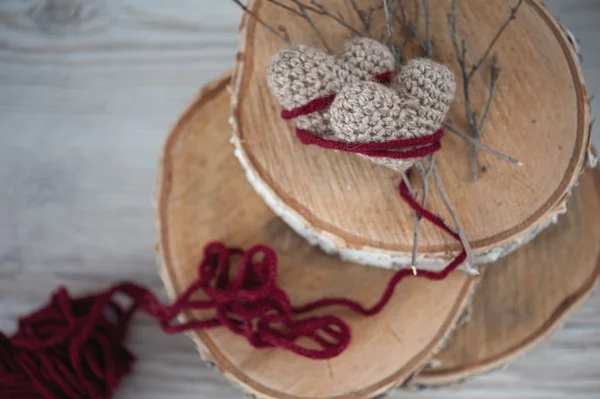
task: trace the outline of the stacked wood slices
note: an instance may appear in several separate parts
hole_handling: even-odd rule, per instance
[[[544,339],[589,295],[600,273],[600,226],[595,218],[600,212],[600,177],[593,167],[595,158],[589,146],[591,131],[588,100],[576,52],[563,29],[539,0],[526,0],[519,4],[517,18],[509,18],[506,2],[440,0],[426,12],[429,24],[414,25],[431,49],[429,55],[414,37],[404,41],[403,19],[394,22],[401,61],[427,56],[455,72],[457,90],[446,120],[442,149],[434,154],[435,167],[443,193],[430,187],[424,206],[456,229],[455,216],[470,249],[468,262],[441,281],[406,277],[397,287],[389,303],[380,314],[366,317],[333,307],[329,311],[344,319],[353,330],[350,345],[338,356],[328,360],[312,360],[279,348],[256,349],[224,327],[190,334],[202,356],[246,392],[260,398],[372,398],[397,387],[428,386],[453,383],[505,365]],[[240,27],[240,47],[235,68],[205,87],[179,120],[167,140],[159,168],[156,195],[158,247],[161,274],[172,298],[180,295],[195,278],[204,245],[214,239],[245,248],[262,242],[274,248],[278,256],[278,283],[296,305],[324,297],[349,297],[367,306],[376,302],[397,269],[415,267],[414,272],[439,271],[463,249],[459,242],[422,219],[415,248],[415,212],[398,195],[401,173],[354,154],[301,144],[295,133],[296,121],[281,119],[281,107],[268,86],[267,69],[276,53],[288,47],[260,22],[273,22],[290,42],[323,49],[322,36],[335,54],[352,34],[346,24],[361,32],[368,13],[370,35],[387,42],[389,10],[379,8],[381,1],[331,0],[323,3],[338,22],[309,2],[289,2],[295,11],[298,3],[316,7],[312,21],[317,30],[293,12],[267,0],[256,0],[250,4]],[[495,42],[489,57],[465,86],[460,60],[463,38],[468,47],[464,61],[469,72],[508,18],[510,24]],[[479,136],[473,134],[467,108],[477,108],[480,121],[491,93],[494,97]],[[408,175],[412,189],[422,197],[423,182],[417,171]],[[369,3],[363,12],[356,11],[355,4]]]

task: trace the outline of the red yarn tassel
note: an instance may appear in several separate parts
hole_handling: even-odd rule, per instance
[[[20,319],[17,332],[10,340],[0,332],[0,397],[8,399],[32,399],[43,398],[48,399],[81,398],[110,398],[123,376],[129,373],[135,357],[122,345],[134,307],[124,309],[111,299],[112,290],[102,294],[75,299],[71,298],[64,288],[60,288],[52,297],[49,304],[31,315]]]
[[[345,349],[350,339],[349,327],[340,319],[334,316],[310,317],[299,320],[292,320],[292,308],[286,293],[276,286],[277,256],[271,248],[259,245],[245,251],[235,248],[228,248],[220,243],[211,243],[205,247],[204,258],[198,269],[198,280],[187,289],[176,302],[169,306],[162,305],[149,290],[133,283],[122,283],[96,295],[73,299],[62,287],[52,297],[48,305],[19,321],[17,332],[11,339],[0,333],[0,399],[21,399],[110,398],[121,379],[130,372],[135,357],[122,345],[133,315],[137,308],[157,320],[165,332],[172,333],[223,326],[244,337],[256,348],[281,347],[306,357],[318,359],[334,357]],[[180,324],[175,320],[182,311],[212,309],[215,317]],[[233,256],[242,257],[236,278],[231,280],[229,271]],[[303,347],[296,343],[302,336],[314,341],[318,349]],[[123,295],[131,300],[130,306],[122,306],[114,299],[118,295]],[[206,299],[192,299],[197,292],[203,292]]]

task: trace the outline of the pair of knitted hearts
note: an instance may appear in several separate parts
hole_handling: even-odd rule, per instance
[[[337,93],[336,98],[328,110],[301,116],[297,119],[297,126],[324,138],[350,143],[378,142],[427,136],[438,130],[443,122],[451,104],[456,86],[454,75],[447,67],[426,59],[415,59],[410,61],[399,70],[389,87],[371,80],[374,76],[394,70],[395,61],[392,53],[382,44],[369,38],[360,38],[347,41],[342,51],[334,56],[306,46],[296,46],[279,52],[273,59],[268,70],[268,83],[273,93],[283,107],[291,109],[304,105],[312,100]],[[406,171],[416,159],[397,159],[362,156],[398,171]]]

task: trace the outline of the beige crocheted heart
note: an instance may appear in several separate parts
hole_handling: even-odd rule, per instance
[[[454,74],[446,67],[427,59],[414,59],[401,68],[391,88],[371,81],[365,81],[348,84],[339,92],[329,111],[334,140],[353,143],[380,142],[398,139],[420,137],[432,134],[440,128],[450,107],[456,86]],[[405,171],[414,164],[415,159],[400,160],[396,159],[368,157],[364,157],[398,171]]]
[[[314,99],[339,92],[345,84],[368,80],[378,74],[393,70],[395,62],[393,55],[386,46],[372,39],[366,38],[355,38],[347,41],[341,52],[335,56],[307,46],[299,45],[281,51],[274,56],[268,68],[268,84],[272,92],[282,106],[286,109],[292,109],[305,104]],[[302,129],[310,131],[322,137],[331,137],[332,133],[327,110],[297,118],[297,125]]]

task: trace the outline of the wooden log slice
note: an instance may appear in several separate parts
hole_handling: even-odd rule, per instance
[[[597,170],[590,170],[584,174],[569,203],[569,211],[559,222],[540,235],[534,242],[500,261],[498,267],[489,267],[475,296],[470,321],[458,328],[449,341],[448,346],[435,357],[435,367],[425,369],[414,381],[419,385],[436,385],[452,383],[505,365],[533,347],[553,332],[566,318],[591,292],[600,274],[600,225],[597,218],[600,213],[600,176]]]
[[[247,247],[263,242],[274,247],[279,257],[278,282],[289,295],[293,305],[328,296],[348,296],[365,304],[375,303],[393,272],[344,262],[337,257],[328,256],[296,235],[268,208],[248,183],[234,155],[230,144],[231,128],[227,121],[229,98],[226,87],[230,77],[225,76],[204,89],[199,97],[183,115],[166,142],[158,176],[156,196],[158,245],[161,275],[172,299],[182,293],[197,277],[197,268],[205,243],[214,240],[221,240],[229,245]],[[225,376],[248,392],[262,398],[290,399],[295,398],[367,398],[398,385],[429,359],[461,314],[477,280],[464,273],[454,273],[443,281],[433,282],[411,277],[400,284],[392,300],[382,313],[372,317],[362,317],[334,308],[329,310],[344,318],[352,328],[352,340],[348,349],[336,358],[328,361],[310,360],[280,349],[255,350],[243,339],[222,327],[190,334],[204,358],[215,364]],[[194,314],[187,314],[184,319],[194,318]]]
[[[525,163],[522,168],[480,151],[481,166],[485,168],[476,182],[471,177],[471,146],[448,132],[436,160],[443,184],[473,247],[476,263],[492,262],[528,241],[564,210],[564,203],[584,164],[590,139],[587,95],[575,52],[558,24],[539,0],[526,0],[514,20],[493,49],[502,70],[498,89],[482,139],[485,144]],[[280,119],[280,108],[266,84],[266,68],[271,59],[284,45],[251,17],[246,16],[241,23],[240,45],[233,85],[232,112],[237,154],[253,186],[271,208],[308,241],[351,261],[390,268],[409,264],[413,242],[413,212],[397,195],[399,174],[353,155],[301,145],[294,135],[294,123]],[[457,3],[457,29],[460,37],[467,39],[470,54],[481,55],[509,14],[507,2],[487,0],[464,0]],[[451,0],[439,0],[431,8],[433,59],[447,65],[457,73],[459,91],[448,118],[463,131],[468,131],[460,71],[449,34],[447,17]],[[292,42],[320,46],[317,37],[304,21],[264,0],[255,0],[250,9],[264,20],[284,27]],[[438,268],[459,251],[458,244],[429,224],[423,223],[418,250],[420,267]],[[334,50],[342,47],[349,31],[325,17],[315,17],[315,22]],[[484,71],[471,81],[471,101],[475,109],[483,109],[489,94],[489,70]],[[361,26],[349,0],[329,0],[326,6],[338,12],[353,26]],[[428,198],[427,207],[451,221],[439,194],[435,192]],[[373,14],[373,37],[383,37],[385,28],[383,11]],[[378,0],[360,1],[362,7],[379,4]]]

